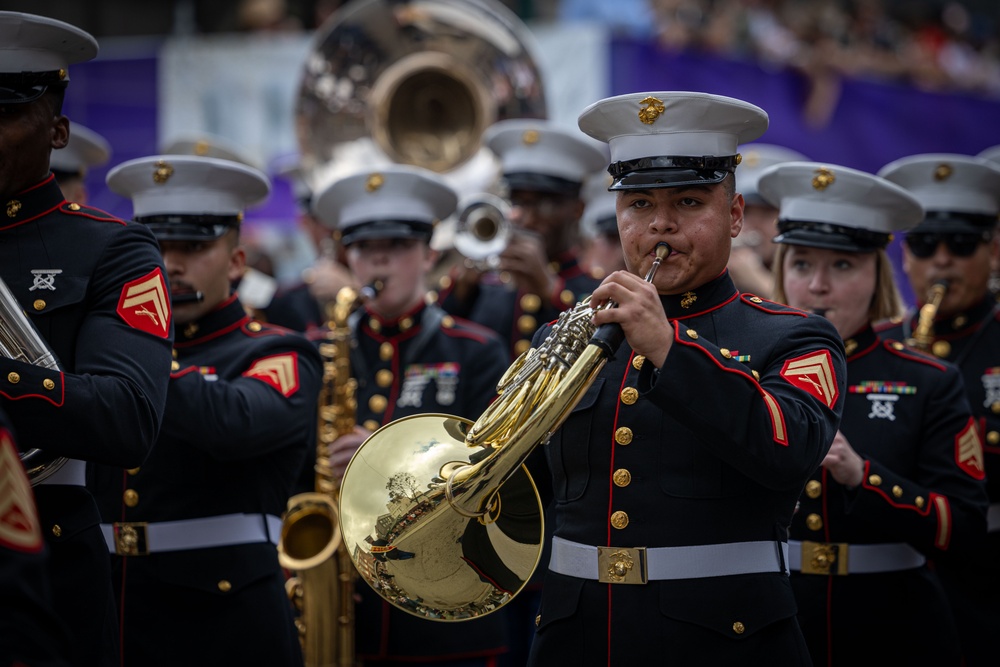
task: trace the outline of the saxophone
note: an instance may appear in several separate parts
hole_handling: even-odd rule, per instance
[[[917,325],[911,337],[906,340],[906,344],[926,352],[933,341],[934,321],[948,288],[948,283],[945,279],[933,284],[928,293],[925,304],[920,307]]]
[[[305,667],[356,667],[354,632],[355,628],[354,589],[357,572],[341,538],[339,514],[339,482],[333,473],[329,462],[330,446],[340,435],[352,431],[356,422],[356,381],[351,376],[349,355],[351,338],[348,317],[364,298],[372,298],[382,286],[377,282],[357,292],[351,287],[342,288],[333,301],[325,304],[326,333],[318,348],[323,359],[323,381],[318,401],[318,413],[315,491],[298,494],[289,499],[283,521],[278,547],[279,563],[294,574],[286,583],[288,594],[299,614],[296,623],[302,645]],[[335,625],[333,633],[326,628],[332,618]]]

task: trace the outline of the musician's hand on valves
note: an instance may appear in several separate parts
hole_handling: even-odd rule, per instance
[[[821,465],[827,469],[836,481],[848,487],[855,487],[862,483],[864,472],[864,460],[852,447],[844,435],[838,430],[835,436],[830,449]]]
[[[608,275],[592,294],[590,303],[597,308],[612,300],[617,306],[613,308],[602,308],[595,313],[593,323],[598,326],[611,322],[617,322],[622,328],[627,341],[636,353],[644,356],[657,368],[661,368],[673,343],[674,329],[667,318],[654,285],[627,271],[621,270]]]
[[[356,451],[372,432],[357,424],[353,431],[340,436],[331,444],[329,452],[329,462],[333,476],[338,479],[342,479],[345,471],[351,459]]]
[[[499,269],[502,276],[507,275],[512,283],[525,291],[547,298],[555,287],[555,274],[549,267],[549,262],[546,252],[544,239],[541,235],[520,229],[514,232],[506,248],[501,252]]]

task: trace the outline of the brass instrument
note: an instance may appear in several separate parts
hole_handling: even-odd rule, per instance
[[[493,270],[499,267],[499,255],[507,246],[512,235],[513,226],[510,220],[510,207],[501,197],[487,193],[464,198],[457,213],[454,247],[465,258],[470,268],[477,268],[482,271]]]
[[[539,562],[543,536],[542,508],[533,480],[522,465],[536,446],[546,441],[564,421],[625,337],[620,326],[613,324],[596,329],[591,322],[594,311],[587,299],[561,314],[544,343],[523,353],[500,379],[497,398],[475,423],[455,416],[439,414],[414,415],[391,422],[372,434],[352,457],[341,484],[341,532],[362,578],[382,597],[405,612],[430,620],[459,621],[491,613],[510,601],[522,589]],[[644,279],[651,283],[661,261],[671,250],[664,242]]]
[[[933,342],[934,324],[935,318],[948,289],[948,283],[945,279],[933,284],[929,290],[925,303],[920,307],[917,325],[911,337],[907,339],[906,343],[911,346],[924,351],[928,350]]]
[[[356,381],[351,377],[349,353],[351,336],[347,319],[363,298],[372,298],[381,287],[381,282],[362,288],[360,294],[350,287],[341,288],[333,302],[326,304],[327,330],[319,349],[324,361],[323,382],[319,398],[317,437],[315,491],[298,494],[289,499],[283,520],[278,549],[280,564],[295,574],[286,583],[290,598],[301,613],[297,621],[306,667],[354,667],[356,663],[354,645],[354,583],[357,577],[352,560],[343,547],[338,510],[339,484],[329,464],[330,445],[341,435],[353,431],[356,421]],[[331,621],[334,625],[334,632],[327,630]]]
[[[0,354],[7,358],[58,371],[59,365],[54,354],[25,314],[16,298],[4,281],[0,278]],[[52,475],[66,463],[66,458],[47,455],[40,449],[33,448],[19,452],[20,459],[33,486]]]
[[[295,123],[304,176],[313,185],[356,171],[358,163],[373,166],[390,163],[413,164],[443,174],[460,193],[486,191],[496,179],[496,162],[481,141],[483,131],[495,121],[511,118],[546,118],[546,105],[532,35],[520,19],[499,0],[356,0],[345,4],[317,29],[304,64],[295,110]]]

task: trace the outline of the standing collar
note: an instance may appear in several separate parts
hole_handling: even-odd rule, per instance
[[[175,347],[182,347],[198,344],[225,334],[247,323],[250,319],[236,295],[232,294],[228,300],[198,320],[187,324],[176,326],[175,337]],[[259,327],[259,323],[253,322],[250,324]]]
[[[693,290],[675,295],[661,295],[660,298],[668,317],[672,319],[683,318],[699,315],[716,308],[733,299],[738,293],[734,284],[727,270],[714,279]]]
[[[60,206],[65,199],[51,172],[45,180],[2,201],[2,211],[0,211],[0,229],[11,227],[24,223],[41,216]]]

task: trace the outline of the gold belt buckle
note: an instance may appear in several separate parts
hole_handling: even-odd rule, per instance
[[[801,573],[806,574],[833,575],[848,575],[848,543],[828,543],[804,541],[801,544]]]
[[[625,584],[644,584],[648,582],[647,567],[647,556],[645,547],[626,548],[622,547],[598,547],[598,580],[602,583]]]
[[[124,556],[143,556],[149,554],[147,538],[147,522],[118,522],[113,524],[115,546],[117,555]]]

